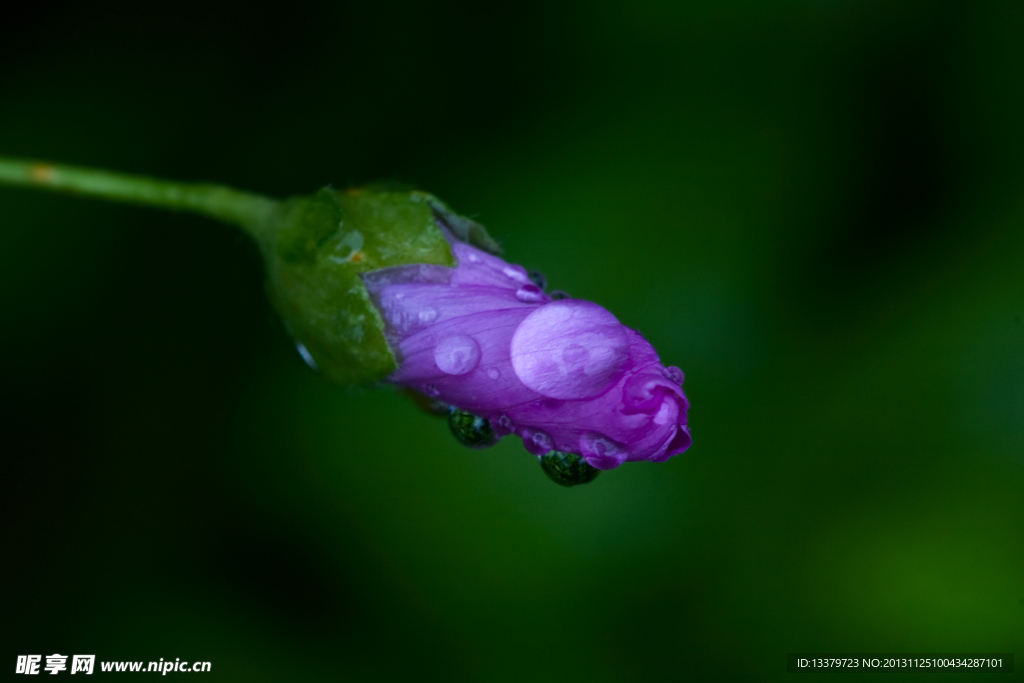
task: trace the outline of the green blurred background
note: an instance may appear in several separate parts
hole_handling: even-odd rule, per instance
[[[95,653],[100,660],[208,659],[216,680],[646,681],[785,678],[787,651],[1024,652],[1024,5],[1020,1],[894,2],[875,0],[553,2],[221,3],[124,1],[8,4],[0,21],[0,152],[190,180],[213,180],[277,196],[390,178],[414,183],[489,226],[510,260],[545,272],[552,286],[605,305],[686,372],[694,447],[666,464],[631,464],[576,489],[557,488],[513,438],[484,453],[461,449],[438,422],[389,389],[347,394],[306,369],[264,300],[259,254],[238,232],[198,218],[0,187],[0,463],[0,622],[5,676],[18,654]],[[905,678],[969,680],[971,675],[918,675]]]

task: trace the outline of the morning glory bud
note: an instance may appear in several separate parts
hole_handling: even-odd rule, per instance
[[[664,461],[691,445],[681,370],[663,366],[650,343],[601,306],[557,292],[547,293],[545,278],[499,259],[497,246],[480,225],[452,212],[433,196],[422,192],[382,188],[324,189],[313,195],[281,201],[217,185],[181,183],[91,169],[0,157],[0,183],[199,213],[242,227],[258,241],[266,262],[268,294],[306,362],[340,384],[353,386],[387,381],[421,393],[430,412],[448,414],[451,431],[462,444],[484,448],[504,435],[517,434],[551,478],[567,486],[587,482],[597,475],[593,469],[613,469],[628,461]]]
[[[687,424],[688,403],[681,387],[683,375],[679,368],[662,366],[655,350],[639,333],[621,324],[608,310],[588,301],[550,296],[521,268],[459,238],[442,215],[437,216],[439,227],[449,242],[456,266],[423,262],[369,271],[360,276],[383,323],[384,335],[398,365],[387,379],[452,406],[460,422],[452,430],[486,424],[498,436],[518,434],[527,450],[540,458],[554,451],[581,457],[588,466],[612,470],[627,461],[663,461],[686,450],[692,442]],[[559,461],[559,468],[568,470],[573,463]],[[556,470],[554,462],[544,470]]]

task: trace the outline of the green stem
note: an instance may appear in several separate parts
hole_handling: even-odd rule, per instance
[[[101,170],[0,157],[0,184],[6,184],[44,189],[101,198],[113,201],[159,207],[202,214],[230,224],[241,226],[259,240],[281,202],[272,198],[240,191],[220,185],[184,183],[110,172]]]

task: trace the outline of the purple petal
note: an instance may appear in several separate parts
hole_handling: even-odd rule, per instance
[[[382,314],[387,338],[401,364],[390,379],[489,420],[497,435],[518,434],[529,452],[541,456],[553,449],[580,454],[594,467],[611,470],[624,462],[649,459],[660,462],[686,450],[691,442],[686,415],[689,405],[681,388],[682,370],[662,365],[655,350],[639,333],[622,325],[611,313],[596,304],[574,299],[553,300],[519,267],[461,242],[452,242],[458,267],[406,266],[378,271],[364,276],[371,300]]]

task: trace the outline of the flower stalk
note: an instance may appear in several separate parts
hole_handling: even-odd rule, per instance
[[[260,195],[241,191],[221,185],[178,182],[88,168],[6,157],[0,157],[0,183],[85,196],[119,202],[201,214],[244,229],[258,239],[263,236],[274,214],[280,207],[281,201]]]

